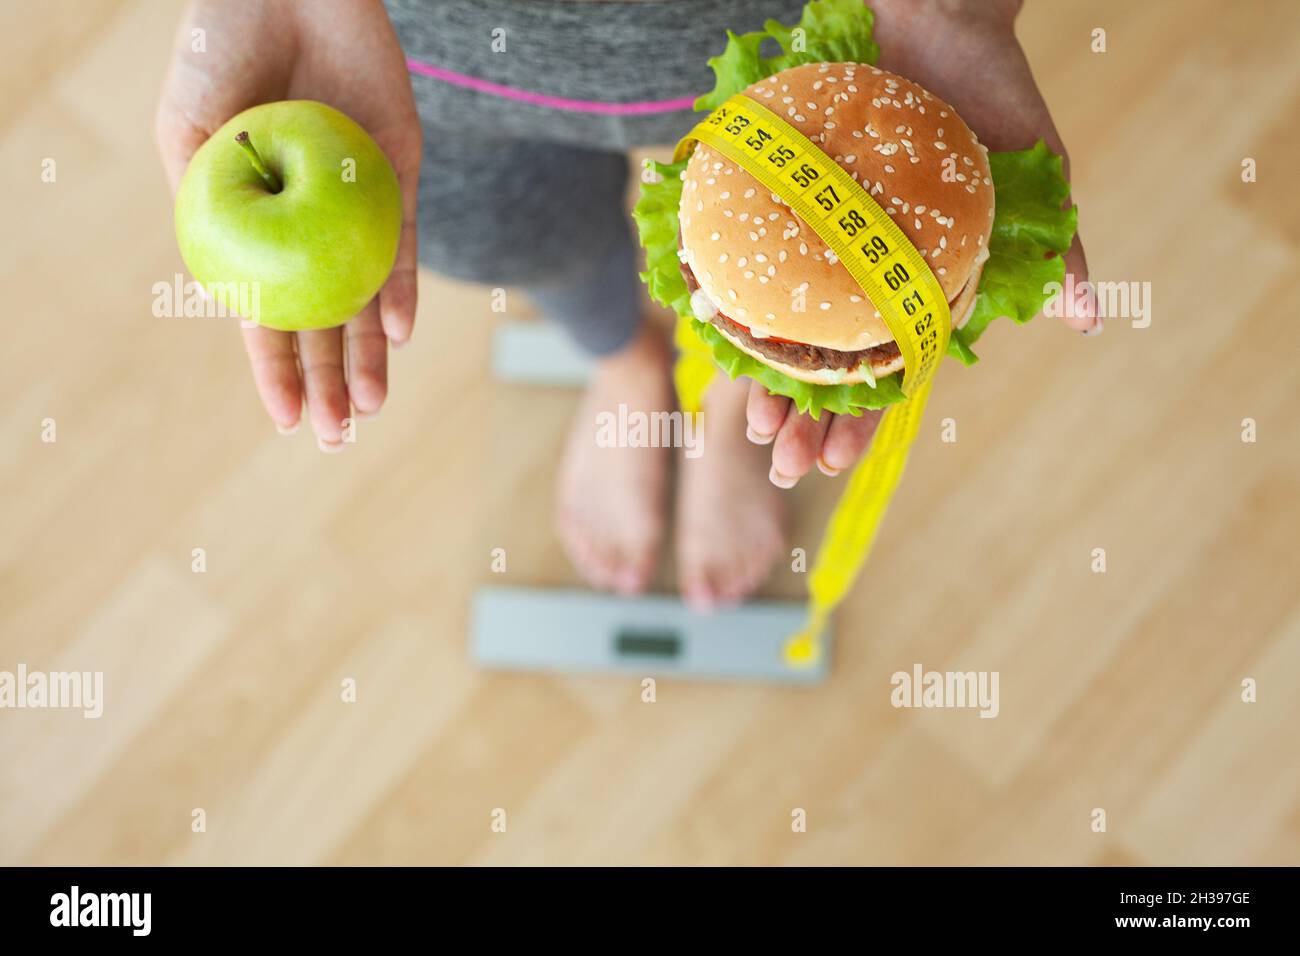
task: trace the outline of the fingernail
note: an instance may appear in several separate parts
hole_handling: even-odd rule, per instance
[[[329,454],[336,454],[343,451],[344,447],[344,442],[327,442],[325,439],[318,437],[318,446],[322,452]]]
[[[684,595],[685,602],[692,610],[698,613],[710,613],[715,609],[712,595],[706,588],[688,588]]]
[[[825,475],[829,477],[836,477],[841,473],[842,469],[832,468],[824,462],[824,459],[819,456],[817,463],[819,470]]]
[[[278,433],[283,436],[288,436],[296,434],[299,429],[302,420],[299,421],[290,426],[285,426],[275,423],[275,427]]]
[[[354,413],[354,419],[365,421],[372,420],[378,417],[379,413],[379,409],[371,412],[365,412],[355,408]]]
[[[771,443],[775,436],[773,434],[763,435],[754,430],[751,426],[747,426],[746,436],[753,443],[759,445],[765,445]]]
[[[615,587],[618,592],[625,595],[635,594],[643,589],[642,576],[635,568],[624,568],[617,571],[614,576]]]
[[[410,341],[410,339],[399,340],[391,338],[389,338],[390,346],[395,349],[403,349]]]
[[[1088,329],[1082,330],[1082,334],[1085,336],[1093,336],[1100,335],[1104,330],[1104,320],[1098,315],[1095,325]]]
[[[769,477],[772,483],[781,488],[786,489],[793,489],[799,480],[799,477],[788,477],[783,475],[778,472],[774,465],[770,471]]]

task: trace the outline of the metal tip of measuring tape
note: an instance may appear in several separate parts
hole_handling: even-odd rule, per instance
[[[788,640],[783,649],[783,659],[788,666],[797,668],[814,666],[820,661],[822,653],[822,646],[819,635],[815,635],[808,632],[803,632]]]

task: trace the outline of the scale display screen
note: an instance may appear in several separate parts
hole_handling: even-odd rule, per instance
[[[603,672],[630,674],[639,680],[649,676],[810,684],[826,679],[827,657],[806,665],[790,665],[783,652],[786,640],[805,625],[806,609],[802,602],[756,602],[707,614],[694,612],[679,599],[665,595],[626,597],[583,591],[520,587],[482,587],[474,594],[470,649],[477,665],[495,669],[548,671],[562,673]]]
[[[663,629],[625,628],[618,631],[615,636],[615,651],[622,657],[650,657],[658,659],[671,659],[680,656],[682,649],[682,638],[675,630]]]

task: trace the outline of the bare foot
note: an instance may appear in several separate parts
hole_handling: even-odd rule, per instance
[[[679,587],[685,601],[698,610],[736,604],[748,598],[760,587],[784,549],[781,492],[769,479],[768,450],[746,439],[746,407],[749,379],[730,380],[719,374],[704,397],[704,438],[702,455],[680,460],[676,540]]]
[[[647,321],[631,344],[599,362],[572,425],[559,475],[556,521],[558,535],[574,567],[593,586],[626,594],[644,592],[653,577],[663,532],[666,482],[670,451],[661,447],[601,447],[601,417],[620,418],[620,404],[630,412],[654,413],[674,410],[671,379],[672,351],[663,335]]]

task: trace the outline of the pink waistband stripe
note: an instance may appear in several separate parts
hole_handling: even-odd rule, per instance
[[[636,115],[661,113],[689,109],[693,106],[695,97],[627,103],[614,103],[558,97],[535,93],[480,79],[432,65],[412,58],[407,58],[408,69],[413,73],[491,95],[552,109],[608,115]]]

